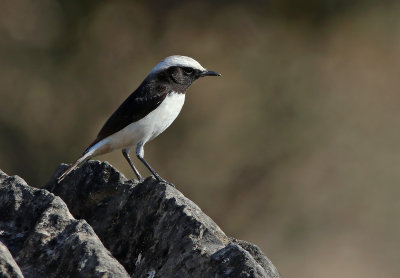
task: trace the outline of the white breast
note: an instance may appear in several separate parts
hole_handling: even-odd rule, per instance
[[[155,138],[171,125],[173,121],[177,118],[183,106],[185,98],[185,94],[181,94],[174,92],[170,93],[158,107],[141,120],[136,123],[139,125],[144,132],[143,141],[146,142]]]
[[[185,94],[182,94],[171,92],[158,107],[143,118],[127,126],[118,132],[115,133],[102,140],[92,147],[90,151],[93,155],[96,155],[112,151],[112,150],[130,147],[135,145],[140,142],[145,143],[155,138],[156,137],[169,127],[179,114],[183,106],[185,98]]]

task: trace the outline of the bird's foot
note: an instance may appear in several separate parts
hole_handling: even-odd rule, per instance
[[[158,182],[161,182],[169,185],[175,188],[175,185],[174,184],[169,182],[165,180],[159,176],[154,177],[156,178]]]
[[[145,179],[140,176],[141,177],[134,178],[133,177],[130,181],[135,184],[139,184],[143,182],[144,182]]]
[[[139,185],[141,183],[145,180],[141,175],[137,173],[137,178]]]

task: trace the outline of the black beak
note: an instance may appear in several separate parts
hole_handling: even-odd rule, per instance
[[[206,70],[202,72],[201,72],[200,76],[202,77],[207,76],[221,76],[221,74],[214,71]]]

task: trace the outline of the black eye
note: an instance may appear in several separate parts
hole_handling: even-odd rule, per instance
[[[184,67],[186,68],[183,68],[184,73],[188,75],[192,74],[193,73],[193,69],[188,67]]]

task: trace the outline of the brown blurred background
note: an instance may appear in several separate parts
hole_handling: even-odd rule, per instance
[[[190,89],[184,109],[172,127],[146,147],[146,157],[162,176],[172,182],[217,222],[227,234],[258,244],[285,277],[400,277],[400,145],[400,77],[400,5],[393,1],[304,0],[238,1],[165,1],[161,2],[101,1],[3,0],[0,4],[0,167],[9,174],[18,174],[37,187],[43,186],[61,162],[73,162],[93,139],[107,118],[162,58],[174,54],[192,56],[207,68],[221,72],[223,77],[198,80]],[[110,162],[130,178],[135,177],[119,151],[99,158]],[[137,162],[142,173],[150,174]]]

